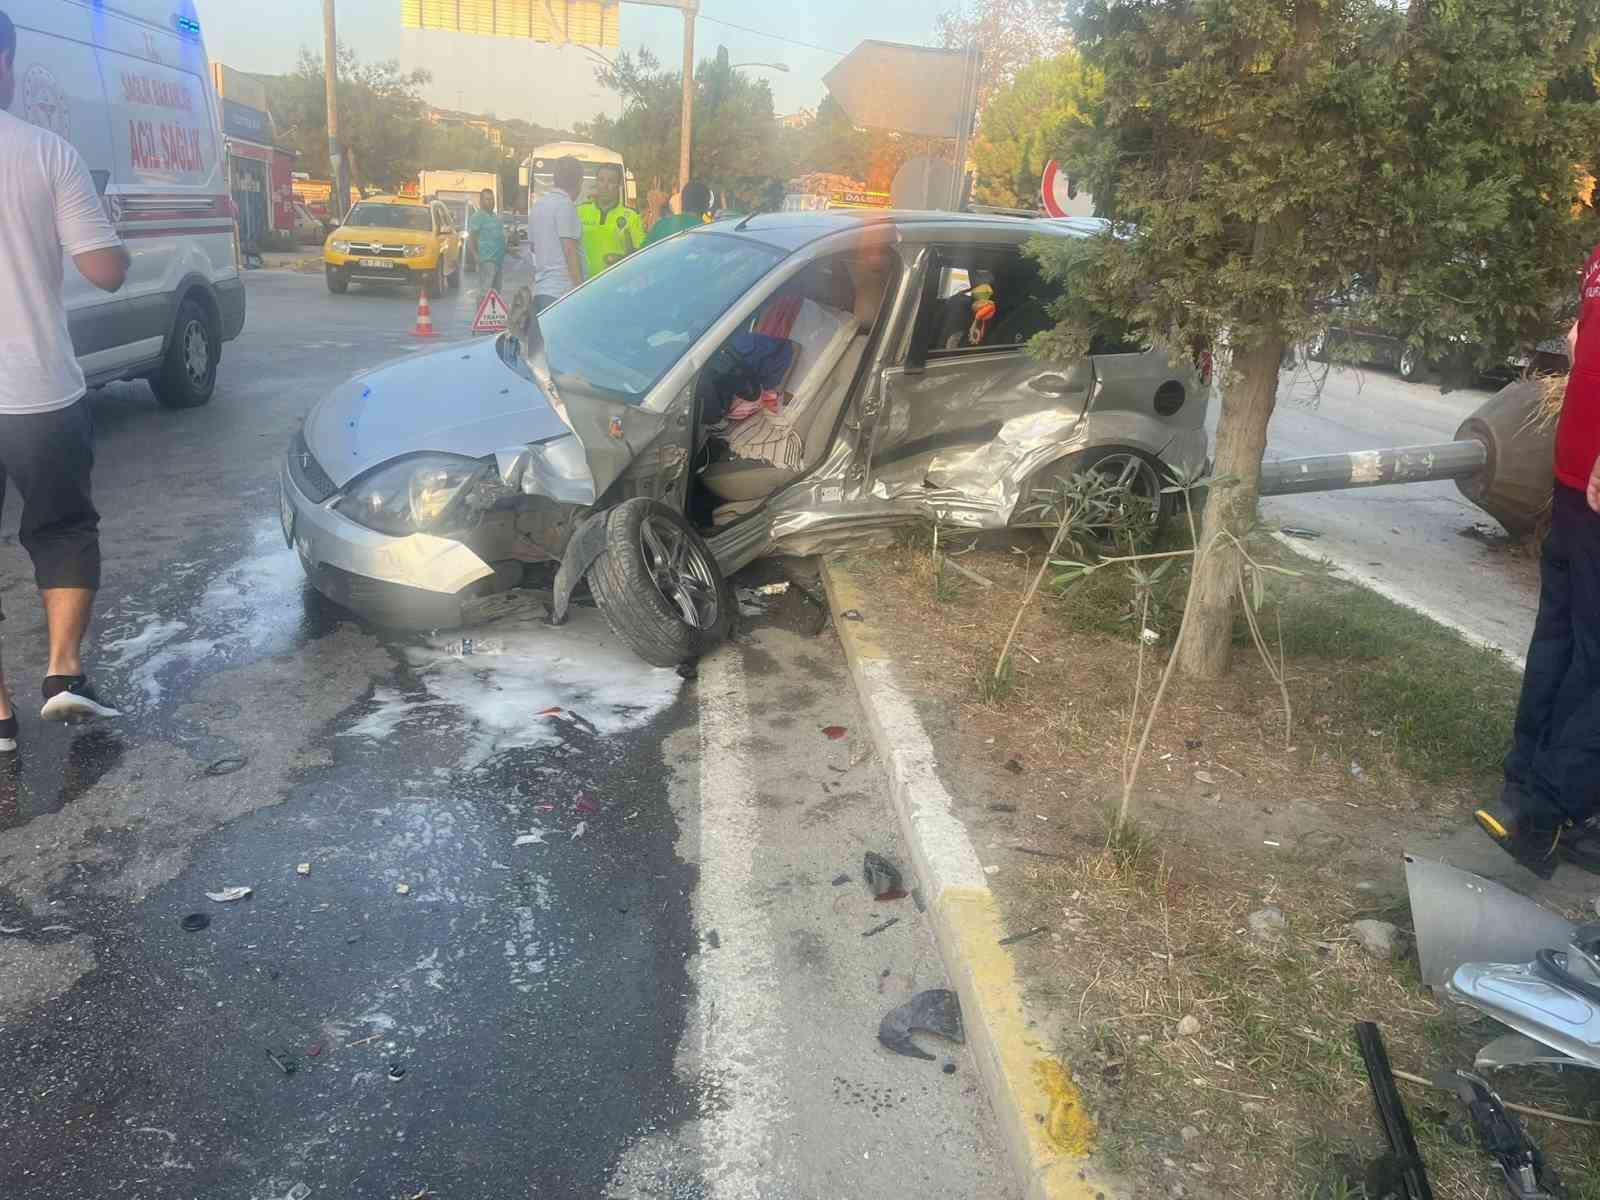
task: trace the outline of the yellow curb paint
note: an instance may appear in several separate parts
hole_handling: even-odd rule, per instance
[[[835,605],[835,622],[842,638],[850,645],[852,653],[860,658],[884,660],[890,657],[873,634],[870,603],[853,578],[833,564],[826,572],[826,581]],[[860,622],[846,620],[842,614],[853,609],[862,614],[863,618]]]
[[[1041,1058],[1034,1063],[1035,1080],[1051,1103],[1045,1126],[1045,1135],[1059,1152],[1080,1157],[1087,1155],[1092,1147],[1096,1133],[1095,1123],[1084,1108],[1082,1097],[1063,1065],[1055,1059]]]

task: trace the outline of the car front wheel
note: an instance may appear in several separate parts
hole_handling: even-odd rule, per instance
[[[435,266],[427,275],[424,285],[430,299],[438,299],[445,295],[447,288],[447,279],[442,254]]]
[[[348,290],[350,281],[348,276],[343,270],[330,266],[325,268],[325,274],[327,287],[330,292],[337,295],[344,295]]]
[[[615,507],[606,518],[604,550],[588,574],[590,589],[608,623],[646,662],[658,667],[673,667],[694,661],[729,634],[734,611],[731,591],[707,546],[677,511],[649,498],[635,498]]]
[[[1398,374],[1404,381],[1417,381],[1423,376],[1425,368],[1420,352],[1414,347],[1408,345],[1403,348],[1399,358],[1398,367]]]

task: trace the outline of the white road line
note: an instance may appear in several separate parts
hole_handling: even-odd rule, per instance
[[[768,1193],[783,1169],[774,1146],[775,1132],[787,1113],[780,1049],[787,1043],[777,999],[779,977],[770,918],[756,901],[755,870],[760,828],[755,799],[756,775],[741,746],[750,728],[745,680],[737,649],[729,646],[700,663],[700,874],[694,910],[702,937],[716,929],[720,947],[704,945],[698,957],[697,1019],[704,1084],[711,1092],[702,1129],[702,1153],[708,1194],[718,1200],[747,1200]]]

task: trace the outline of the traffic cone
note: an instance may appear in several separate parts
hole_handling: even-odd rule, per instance
[[[412,332],[412,336],[422,338],[430,338],[436,336],[436,332],[433,326],[431,318],[431,310],[425,287],[419,291],[419,297],[415,327]]]

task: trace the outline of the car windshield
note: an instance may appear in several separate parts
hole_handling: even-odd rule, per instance
[[[539,322],[550,367],[558,382],[565,376],[588,388],[611,394],[636,407],[664,374],[740,297],[784,256],[780,250],[745,238],[707,233],[671,239],[629,257],[540,315]]]
[[[345,223],[350,226],[412,230],[427,232],[432,231],[432,219],[428,209],[419,205],[374,203],[363,202],[352,209]]]

